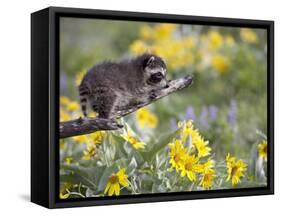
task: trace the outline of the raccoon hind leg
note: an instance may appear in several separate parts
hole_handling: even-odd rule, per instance
[[[116,102],[116,96],[113,92],[111,93],[110,94],[108,90],[107,91],[104,95],[100,91],[99,94],[92,95],[90,99],[90,102],[92,110],[98,113],[99,118],[103,118],[108,119],[112,118],[112,114],[115,112]]]

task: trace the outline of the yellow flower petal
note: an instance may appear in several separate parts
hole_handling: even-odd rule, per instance
[[[120,185],[119,184],[115,184],[114,189],[115,187],[115,193],[118,197],[120,194]]]
[[[114,194],[118,196],[119,194],[120,196],[120,185],[121,185],[125,187],[129,185],[128,179],[128,175],[126,175],[125,170],[126,172],[125,168],[120,169],[117,173],[113,173],[109,178],[105,189],[104,191],[105,195],[107,192],[109,196],[112,196]]]
[[[127,179],[122,179],[121,181],[120,179],[120,184],[125,187],[127,187],[129,184]]]
[[[110,186],[108,195],[111,196],[114,194],[115,188],[115,184],[111,185]]]
[[[132,133],[131,129],[128,128],[127,131],[126,129],[122,135],[119,135],[134,147],[132,148],[139,149],[143,149],[145,147],[145,143],[144,142],[140,142],[137,137],[131,135]]]
[[[71,195],[67,193],[66,194],[60,193],[59,195],[60,199],[66,199]]]
[[[246,164],[240,159],[241,160],[236,160],[236,158],[232,156],[228,153],[226,157],[227,170],[228,176],[226,181],[232,180],[232,185],[234,186],[240,183],[240,179],[245,176],[245,173],[247,169],[247,164]]]
[[[140,108],[136,113],[136,117],[138,125],[142,128],[147,127],[151,128],[155,128],[156,127],[158,123],[158,119],[157,116],[148,109],[146,108]]]
[[[104,191],[104,193],[108,193],[106,192],[108,191],[110,187],[110,183],[107,183],[106,187]]]
[[[260,156],[263,160],[267,161],[267,150],[268,152],[267,147],[268,149],[267,145],[267,141],[265,139],[263,142],[258,145],[258,150],[259,158]]]

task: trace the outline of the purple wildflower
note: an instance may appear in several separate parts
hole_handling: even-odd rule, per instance
[[[61,72],[60,75],[60,91],[66,91],[67,87],[67,78],[64,72]]]
[[[227,117],[229,124],[233,126],[236,124],[237,112],[237,105],[235,101],[233,99],[230,104],[230,106]]]
[[[188,106],[186,110],[186,115],[185,116],[186,120],[191,120],[195,121],[196,117],[194,110],[192,106]]]
[[[204,106],[202,109],[201,114],[200,112],[199,122],[201,127],[205,127],[205,129],[208,125],[208,118],[207,120],[208,116],[208,111],[207,107]]]
[[[217,119],[218,115],[218,109],[215,105],[211,105],[210,107],[209,105],[209,111],[208,109],[209,113],[209,117],[211,121],[215,121]]]

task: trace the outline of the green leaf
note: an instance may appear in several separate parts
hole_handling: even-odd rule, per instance
[[[111,136],[112,140],[116,146],[116,152],[115,159],[122,158],[128,158],[128,156],[129,152],[124,148],[126,141],[121,137],[113,133],[111,133]]]
[[[112,134],[112,137],[115,142],[117,149],[117,154],[115,159],[124,158],[128,158],[130,162],[131,161],[133,157],[136,160],[137,164],[142,164],[144,161],[144,159],[141,153],[144,150],[137,150],[133,148],[130,144],[126,143],[126,142],[120,135]]]
[[[250,158],[249,162],[248,171],[249,175],[255,176],[257,175],[256,172],[256,164],[258,157],[258,147],[256,144],[252,146],[250,154]]]
[[[140,152],[140,153],[144,159],[148,162],[151,162],[154,158],[158,152],[165,148],[168,144],[170,142],[174,139],[173,138],[177,137],[180,130],[178,130],[176,131],[171,133],[163,136],[160,138],[158,142],[154,143],[149,151],[145,152]]]
[[[130,162],[127,167],[126,171],[129,176],[132,175],[133,175],[133,174],[135,170],[138,166],[137,162],[135,158],[136,157],[132,157]]]
[[[94,195],[94,191],[89,188],[87,188],[85,193],[86,197],[92,197]]]
[[[61,164],[61,169],[63,169],[66,171],[70,171],[70,174],[66,174],[59,176],[63,179],[70,182],[79,184],[80,183],[87,186],[91,188],[96,188],[99,181],[102,173],[103,173],[105,167],[103,166],[99,166],[101,167],[95,166],[87,167],[87,168],[75,165],[69,165],[63,164],[62,166]]]
[[[154,181],[154,179],[151,175],[145,174],[144,174],[140,176],[141,186],[141,191],[144,193],[151,193]]]

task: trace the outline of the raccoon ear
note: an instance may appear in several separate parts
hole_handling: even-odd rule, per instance
[[[147,65],[150,65],[154,62],[155,58],[154,56],[151,56],[147,62]]]
[[[150,55],[144,55],[143,57],[142,55],[141,64],[143,68],[144,69],[149,66],[153,64],[155,60],[155,57]]]

